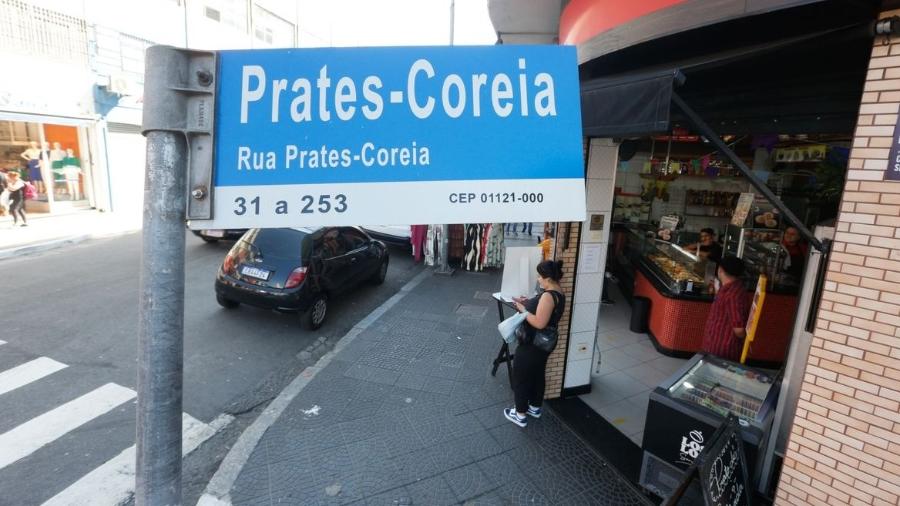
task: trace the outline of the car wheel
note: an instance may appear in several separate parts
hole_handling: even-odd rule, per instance
[[[310,330],[315,330],[321,327],[325,320],[326,319],[328,306],[327,297],[324,293],[316,295],[312,304],[305,314],[304,317],[306,325]]]
[[[384,280],[385,280],[388,267],[388,261],[386,258],[381,264],[376,272],[371,279],[372,282],[377,285],[383,284]]]
[[[219,305],[227,309],[233,309],[238,307],[239,303],[233,300],[227,298],[220,294],[216,294],[216,299]]]
[[[207,243],[216,243],[220,240],[217,238],[213,238],[204,236],[200,236],[203,241]]]

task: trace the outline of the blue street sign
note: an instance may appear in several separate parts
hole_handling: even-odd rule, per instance
[[[213,220],[191,222],[194,228],[232,228],[293,226],[585,220],[584,178],[578,77],[575,48],[562,46],[344,48],[220,51],[216,98]]]

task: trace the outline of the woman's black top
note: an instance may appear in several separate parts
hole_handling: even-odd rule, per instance
[[[555,290],[548,290],[546,291],[556,295],[554,300],[555,304],[549,321],[547,326],[554,327],[558,326],[559,321],[562,316],[563,310],[565,306],[565,295]],[[545,291],[542,291],[534,297],[523,302],[526,311],[532,314],[536,314],[538,305],[541,297]],[[532,341],[535,333],[535,328],[530,325],[527,320],[523,323],[526,331],[526,338],[529,343]]]

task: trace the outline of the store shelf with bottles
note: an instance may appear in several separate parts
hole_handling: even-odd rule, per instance
[[[734,179],[741,178],[742,174],[730,164],[717,159],[712,159],[705,163],[698,159],[678,159],[672,158],[668,160],[662,159],[654,159],[644,162],[640,175],[643,178],[669,181],[681,178],[724,179]]]

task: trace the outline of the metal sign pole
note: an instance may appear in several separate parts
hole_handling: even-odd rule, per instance
[[[147,168],[145,176],[139,341],[137,426],[136,505],[172,505],[181,503],[181,431],[183,360],[184,272],[185,232],[184,226],[187,155],[187,146],[184,133],[153,131],[147,133]]]
[[[139,350],[137,387],[136,462],[135,501],[137,505],[173,505],[182,503],[182,423],[185,221],[186,213],[209,218],[209,202],[203,195],[191,200],[191,210],[187,209],[188,182],[208,182],[212,160],[211,144],[214,106],[215,54],[158,46],[147,49],[146,62],[143,125],[147,151],[143,213],[143,239],[140,286]]]

